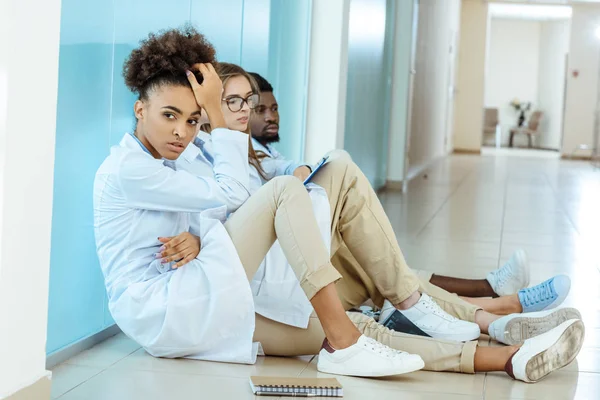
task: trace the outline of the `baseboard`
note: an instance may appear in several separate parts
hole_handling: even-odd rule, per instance
[[[403,181],[391,180],[387,180],[384,186],[385,191],[386,190],[397,191],[402,191],[404,188],[404,183]]]
[[[445,154],[434,158],[420,165],[410,167],[406,179],[406,184],[419,176],[424,172],[430,168],[441,160],[446,158],[450,154]],[[398,191],[402,192],[405,188],[405,181],[399,180],[387,180],[385,184],[378,192],[384,190]]]
[[[590,161],[592,160],[592,156],[590,155],[574,155],[562,154],[561,157],[561,159],[568,160],[573,160]]]
[[[46,369],[51,369],[55,366],[65,361],[103,341],[121,332],[120,328],[116,325],[112,325],[112,326],[77,342],[54,352],[48,355],[46,359]]]
[[[481,155],[481,149],[460,149],[456,148],[453,150],[453,154],[462,154],[477,155]]]
[[[418,177],[423,173],[448,156],[448,154],[444,154],[434,158],[427,162],[420,165],[410,167],[407,176],[407,183]]]
[[[46,376],[44,376],[38,380],[34,383],[7,397],[5,400],[49,400],[51,397],[51,385],[50,372],[48,372]]]

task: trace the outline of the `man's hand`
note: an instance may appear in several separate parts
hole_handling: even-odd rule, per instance
[[[155,258],[162,258],[161,262],[164,264],[175,261],[178,261],[174,268],[178,268],[188,263],[198,255],[200,251],[200,238],[188,232],[184,232],[174,237],[161,237],[157,239],[164,244]]]
[[[310,175],[311,171],[307,166],[303,166],[296,168],[295,171],[294,170],[293,175],[302,181],[302,182]]]

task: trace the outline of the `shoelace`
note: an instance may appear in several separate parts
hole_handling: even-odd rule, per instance
[[[554,279],[551,279],[539,285],[530,288],[522,289],[524,296],[522,297],[525,304],[527,306],[535,305],[550,299],[554,296],[554,292],[552,283]]]
[[[374,352],[382,355],[389,358],[392,358],[407,354],[407,353],[397,350],[391,348],[371,338],[366,337],[365,345],[369,348]]]
[[[508,280],[512,278],[513,274],[513,264],[516,260],[513,259],[515,258],[511,258],[504,266],[500,268],[496,271],[491,272],[496,278],[499,286],[501,286],[505,285]]]
[[[452,322],[458,321],[458,319],[447,313],[443,310],[442,309],[433,299],[426,299],[428,300],[423,302],[423,303],[425,307],[426,308],[432,311],[432,313],[436,315],[446,319]]]

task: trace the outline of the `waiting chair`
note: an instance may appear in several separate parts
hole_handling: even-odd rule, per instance
[[[532,148],[532,143],[533,137],[539,134],[540,123],[543,116],[543,111],[534,111],[531,116],[528,122],[527,127],[515,127],[510,130],[509,147],[513,147],[513,139],[516,134],[523,134],[527,135],[528,139],[529,148]]]
[[[495,138],[495,144],[498,149],[500,146],[501,134],[501,130],[499,122],[499,113],[497,108],[485,108],[484,115],[484,119],[483,134],[485,139],[486,135],[493,134]]]

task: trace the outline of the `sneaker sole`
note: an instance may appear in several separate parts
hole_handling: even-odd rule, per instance
[[[579,311],[573,308],[562,308],[542,317],[528,317],[527,314],[515,318],[508,322],[505,329],[504,338],[504,343],[508,345],[516,345],[521,344],[526,340],[540,335],[547,332],[565,322],[572,319],[580,320],[581,318]]]
[[[375,377],[382,377],[400,375],[418,371],[424,368],[425,364],[422,360],[420,362],[408,363],[397,369],[392,371],[380,371],[376,372],[372,371],[343,371],[343,368],[337,369],[338,364],[330,363],[328,367],[324,367],[317,361],[317,370],[322,373],[345,376],[364,377],[364,378]]]
[[[585,328],[582,320],[577,320],[564,331],[556,342],[547,349],[532,357],[527,363],[525,371],[528,380],[535,383],[552,372],[568,365],[576,358],[582,346],[585,335]]]

